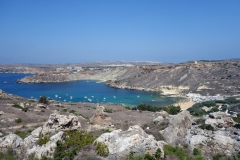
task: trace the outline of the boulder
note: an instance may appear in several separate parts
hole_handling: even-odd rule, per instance
[[[164,156],[163,147],[164,143],[165,145],[166,143],[162,141],[156,141],[154,137],[151,135],[146,134],[142,128],[136,125],[135,126],[131,126],[128,130],[124,131],[121,130],[121,129],[113,131],[114,132],[102,134],[100,137],[95,140],[94,145],[98,142],[102,142],[102,143],[106,144],[109,150],[109,154],[107,158],[108,159],[114,160],[121,159],[125,157],[132,151],[137,155],[142,155],[149,151],[150,154],[154,154],[158,148],[160,148],[162,152],[162,157]]]
[[[190,129],[192,125],[192,121],[190,115],[191,114],[187,111],[185,110],[179,113],[180,114],[170,116],[168,120],[169,120],[169,124],[167,128],[162,131],[161,131],[165,141],[168,143],[173,144],[171,145],[176,145],[185,143],[186,141],[185,137],[186,137],[188,129]]]
[[[24,146],[29,149],[33,147],[39,139],[39,138],[41,134],[43,135],[51,133],[52,134],[56,132],[56,131],[73,130],[78,129],[82,126],[81,125],[76,116],[69,115],[65,115],[51,114],[49,117],[48,121],[41,127],[39,127],[31,132],[31,135],[25,138],[24,141]]]
[[[236,124],[233,119],[224,112],[214,112],[209,114],[209,118],[206,119],[205,124],[209,124],[215,127],[222,128],[224,127],[225,128],[233,126],[235,124]]]
[[[17,135],[15,134],[10,134],[1,138],[0,139],[0,149],[3,150],[8,149],[6,148],[11,148],[15,150],[19,150],[21,146],[23,143],[23,139]]]
[[[105,107],[103,106],[97,106],[94,116],[91,118],[90,117],[90,122],[95,124],[102,125],[110,125],[112,124],[111,119],[111,118],[108,114],[104,112]]]
[[[35,145],[30,149],[27,150],[27,155],[34,154],[35,156],[35,158],[41,159],[44,154],[45,156],[53,158],[53,155],[55,151],[56,145],[56,143],[58,140],[63,141],[64,139],[64,133],[65,132],[61,131],[59,132],[51,137],[50,136],[50,141],[46,143],[47,144],[41,146],[37,145]]]
[[[69,115],[61,115],[54,113],[49,116],[48,120],[44,125],[42,131],[44,133],[45,133],[57,130],[73,130],[78,129],[82,126],[81,125],[79,121],[77,116]]]
[[[0,111],[0,116],[4,114],[4,112],[2,111]]]

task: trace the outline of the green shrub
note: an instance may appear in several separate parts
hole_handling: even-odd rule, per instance
[[[57,146],[54,153],[54,159],[58,160],[67,159],[73,159],[74,157],[82,147],[86,146],[90,144],[92,144],[95,139],[91,134],[87,133],[83,132],[85,131],[73,130],[75,131],[66,131],[65,134],[65,138],[64,142],[59,141],[58,140],[56,144]]]
[[[18,118],[14,120],[16,121],[14,122],[18,123],[22,123],[22,119],[20,118]]]
[[[193,150],[193,154],[197,156],[197,155],[201,155],[201,151],[197,148],[194,148]]]
[[[168,145],[165,145],[164,147],[164,151],[165,155],[175,156],[179,158],[181,160],[185,160],[187,156],[185,152],[184,153],[183,149],[177,146],[176,147]]]
[[[16,131],[13,133],[19,136],[23,139],[27,137],[30,133],[30,131]]]
[[[45,135],[41,134],[37,143],[41,146],[46,144],[46,143],[50,141],[50,137],[47,135]]]
[[[240,117],[232,117],[232,118],[235,122],[240,123]]]
[[[107,157],[109,153],[109,149],[108,149],[107,145],[101,142],[97,142],[96,148],[95,149],[96,153],[100,155],[101,156]]]
[[[63,109],[63,112],[67,112],[67,109]]]
[[[45,97],[44,95],[39,98],[39,103],[48,104],[49,102],[46,96]]]
[[[160,160],[161,158],[162,152],[160,148],[158,148],[155,153],[155,156],[156,160]]]
[[[112,109],[105,108],[104,111],[104,112],[111,113],[113,112]]]
[[[220,160],[220,158],[225,157],[226,157],[228,156],[224,153],[217,153],[212,156],[213,160]]]
[[[123,108],[130,110],[131,110],[130,106],[126,106]]]
[[[144,157],[140,155],[134,156],[134,152],[132,151],[130,151],[129,155],[124,159],[127,160],[144,160]]]
[[[214,131],[214,127],[213,127],[209,124],[202,124],[204,125],[200,125],[199,128],[203,129],[210,130]]]
[[[236,124],[232,127],[234,127],[238,129],[240,129],[240,124]]]
[[[0,159],[3,160],[17,160],[17,154],[12,148],[8,148],[6,152],[7,153],[0,152]]]
[[[148,152],[144,155],[144,160],[156,160],[156,158]]]
[[[71,113],[75,114],[76,111],[75,110],[72,110],[68,112]]]
[[[184,149],[185,148],[188,148],[190,146],[187,144],[183,144]]]
[[[172,115],[174,115],[178,114],[181,110],[180,106],[179,106],[169,105],[171,106],[164,107],[164,110],[168,113]]]

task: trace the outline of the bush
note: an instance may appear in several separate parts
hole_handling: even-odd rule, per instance
[[[178,114],[181,110],[180,106],[179,106],[169,105],[171,106],[164,107],[164,110],[168,113],[172,115],[174,115]]]
[[[7,153],[0,152],[0,159],[3,160],[16,160],[17,158],[17,154],[16,153],[12,148],[8,148],[6,152]]]
[[[68,112],[71,113],[75,114],[75,110],[71,110],[71,111]]]
[[[123,108],[130,110],[132,109],[128,106],[126,106]]]
[[[23,139],[27,137],[30,133],[32,131],[28,130],[30,131],[16,131],[13,133],[19,136]]]
[[[183,144],[184,149],[185,148],[188,148],[190,146],[187,144]]]
[[[22,119],[20,118],[18,118],[14,120],[16,121],[14,122],[18,123],[22,123]]]
[[[236,124],[232,127],[234,127],[238,129],[240,129],[240,124]]]
[[[198,127],[202,129],[210,130],[214,131],[214,127],[213,127],[209,124],[204,124]]]
[[[63,142],[59,141],[58,140],[56,144],[57,146],[54,153],[54,159],[58,160],[67,159],[73,159],[74,157],[82,147],[86,146],[90,144],[92,144],[95,139],[91,134],[87,133],[83,132],[85,131],[73,130],[75,131],[66,131],[65,134],[65,141]]]
[[[181,160],[187,159],[185,158],[187,157],[186,153],[182,150],[183,149],[177,146],[176,147],[168,145],[165,145],[164,148],[164,153],[167,155],[176,156],[177,157]]]
[[[39,99],[39,103],[48,104],[49,102],[46,96],[41,96]]]
[[[201,155],[201,151],[197,148],[194,148],[193,150],[193,154],[197,156],[197,155]]]
[[[45,135],[41,134],[37,143],[41,146],[46,144],[46,143],[50,141],[50,137],[47,135]]]
[[[104,112],[111,113],[113,112],[112,109],[105,108],[104,111]]]
[[[109,149],[108,149],[107,145],[101,142],[97,142],[97,145],[95,149],[96,153],[100,155],[101,156],[107,157],[109,153]]]
[[[226,157],[228,156],[224,153],[217,153],[212,156],[213,160],[220,160],[220,158],[225,157]]]

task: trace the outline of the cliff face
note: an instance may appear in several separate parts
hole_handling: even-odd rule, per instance
[[[232,95],[240,93],[240,61],[221,61],[219,62],[209,62],[187,63],[175,65],[170,65],[162,66],[164,65],[154,66],[142,66],[126,67],[110,68],[106,70],[102,70],[83,74],[84,73],[72,74],[61,74],[57,75],[50,73],[39,75],[32,77],[28,77],[21,80],[21,82],[27,83],[56,82],[61,82],[77,80],[96,80],[107,81],[107,85],[118,88],[124,88],[142,90],[155,91],[159,91],[168,94],[179,94],[192,92],[207,95],[213,95],[217,94]]]

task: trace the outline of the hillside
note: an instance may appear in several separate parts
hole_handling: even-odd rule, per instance
[[[19,81],[21,83],[38,83],[61,82],[80,80],[96,80],[105,81],[107,85],[117,88],[122,88],[151,91],[158,91],[167,94],[185,94],[190,92],[195,93],[199,93],[203,95],[214,95],[218,94],[227,95],[236,95],[240,93],[240,60],[226,60],[224,61],[210,61],[188,62],[180,64],[166,64],[144,65],[123,66],[105,67],[86,68],[74,73],[72,71],[58,72],[54,71],[38,74],[32,77],[26,77]]]

